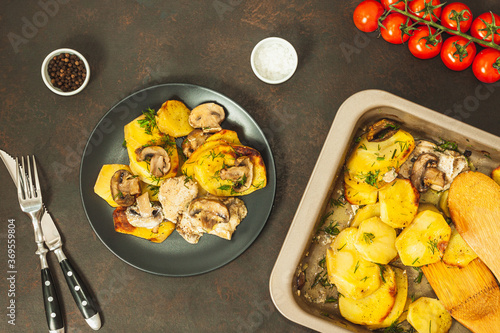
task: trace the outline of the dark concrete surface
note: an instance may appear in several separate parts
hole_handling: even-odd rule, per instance
[[[471,71],[451,72],[437,58],[425,61],[414,58],[405,46],[388,44],[375,33],[362,34],[353,26],[352,12],[359,1],[311,0],[248,1],[236,0],[138,0],[134,1],[60,0],[23,1],[1,0],[0,8],[0,147],[13,155],[35,154],[40,164],[44,198],[64,238],[66,252],[88,282],[102,311],[103,332],[308,332],[285,318],[273,307],[268,288],[269,276],[325,138],[339,106],[353,93],[370,88],[382,89],[456,118],[500,136],[500,84],[485,85],[476,80]],[[191,83],[219,91],[244,107],[265,131],[275,156],[278,178],[275,206],[264,230],[250,248],[228,265],[204,275],[185,278],[169,278],[144,273],[120,261],[97,238],[86,219],[79,193],[79,170],[82,150],[90,133],[107,110],[124,97],[144,87],[170,82]],[[0,332],[45,332],[46,328],[40,284],[39,262],[36,256],[31,223],[19,209],[14,186],[4,167],[0,165]],[[83,92],[73,97],[60,97],[45,88],[40,75],[40,65],[47,54],[60,47],[77,48],[91,63],[91,82]],[[284,37],[295,46],[299,55],[299,66],[295,75],[286,83],[275,86],[265,84],[254,76],[249,61],[253,45],[268,36]],[[15,327],[8,324],[7,241],[8,219],[14,219],[16,240]],[[74,304],[52,254],[50,258],[59,287],[68,332],[91,332]],[[500,12],[500,4],[497,0],[467,1],[475,15],[487,11]]]

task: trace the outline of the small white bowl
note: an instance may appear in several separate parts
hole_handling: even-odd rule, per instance
[[[90,67],[87,61],[84,56],[75,50],[67,48],[62,48],[54,51],[47,55],[42,64],[41,69],[41,75],[44,82],[47,87],[53,92],[60,95],[65,96],[71,96],[77,94],[83,90],[89,82],[90,76]],[[63,53],[67,53],[75,55],[79,57],[83,62],[85,66],[86,70],[86,76],[84,81],[82,85],[78,89],[71,91],[65,92],[51,84],[51,78],[48,69],[48,65],[50,61],[53,57]]]
[[[284,39],[277,37],[270,37],[260,41],[254,48],[251,54],[251,66],[254,73],[261,80],[269,84],[279,84],[284,82],[291,78],[297,68],[298,62],[298,56],[294,46]]]

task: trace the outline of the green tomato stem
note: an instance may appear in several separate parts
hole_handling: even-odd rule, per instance
[[[467,34],[460,31],[450,29],[432,21],[425,20],[417,16],[406,11],[401,10],[390,5],[391,11],[399,13],[408,17],[417,22],[427,24],[425,25],[431,26],[437,29],[437,30],[441,30],[453,35],[453,34],[464,38],[470,41],[481,44],[486,46],[500,51],[500,45],[493,43],[493,41],[489,42],[473,37]]]

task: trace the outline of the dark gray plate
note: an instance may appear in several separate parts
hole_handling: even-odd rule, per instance
[[[112,253],[127,263],[137,268],[150,273],[168,276],[186,276],[204,273],[220,267],[235,259],[251,245],[263,228],[271,212],[276,191],[276,176],[274,160],[268,143],[261,129],[248,113],[232,100],[210,89],[188,84],[164,84],[151,87],[130,95],[110,109],[100,121],[92,133],[84,150],[80,172],[80,188],[83,205],[89,221],[96,234]],[[204,235],[196,245],[188,244],[175,230],[163,243],[157,244],[136,237],[115,232],[112,219],[113,208],[93,192],[93,188],[99,172],[103,164],[129,164],[127,152],[122,146],[124,140],[123,127],[142,113],[142,111],[150,107],[157,111],[168,98],[182,100],[190,109],[204,102],[216,102],[226,109],[226,120],[222,123],[223,128],[236,131],[242,143],[259,150],[266,164],[268,181],[266,188],[257,191],[247,196],[242,197],[248,209],[248,215],[237,228],[231,242],[212,235]]]

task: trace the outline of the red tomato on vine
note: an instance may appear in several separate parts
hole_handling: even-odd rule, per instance
[[[404,1],[396,0],[381,0],[382,5],[384,6],[385,10],[389,11],[391,8],[388,6],[393,5],[393,7],[401,10],[405,10],[405,5]]]
[[[442,8],[441,7],[445,4],[441,4],[440,0],[413,0],[408,3],[410,12],[414,13],[417,16],[425,20],[435,22],[439,20],[441,15]]]
[[[444,64],[450,69],[456,71],[460,71],[464,70],[469,67],[472,63],[476,54],[476,47],[474,43],[462,37],[458,36],[453,36],[444,41],[441,51],[441,58]]]
[[[500,16],[496,14],[490,12],[488,13],[484,13],[478,16],[473,22],[471,28],[471,35],[476,38],[489,42],[494,41],[495,44],[500,44]]]
[[[473,21],[473,17],[472,13],[470,9],[467,5],[458,2],[454,2],[447,5],[443,8],[441,15],[441,23],[443,26],[452,30],[458,30],[457,27],[460,26],[460,32],[467,32],[471,26]]]
[[[473,72],[477,79],[485,83],[492,83],[496,82],[500,80],[500,51],[490,48],[486,48],[477,54],[472,65]]]
[[[411,33],[408,28],[412,23],[410,19],[403,15],[398,13],[391,13],[383,20],[381,29],[380,30],[382,38],[388,42],[394,44],[401,44],[407,41],[410,37]]]
[[[358,29],[364,32],[371,32],[375,31],[378,27],[378,20],[382,15],[384,13],[384,9],[381,3],[375,0],[365,0],[358,5],[354,11],[353,18],[355,24]]]
[[[414,29],[413,35],[409,38],[408,45],[410,52],[416,57],[420,59],[428,59],[432,58],[436,56],[440,53],[442,46],[442,38],[440,34],[436,34],[436,29],[426,26],[422,26],[415,30]]]

